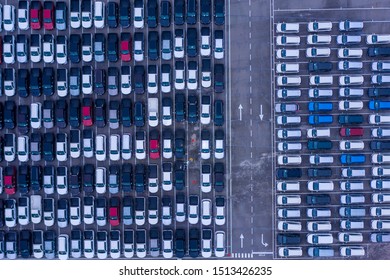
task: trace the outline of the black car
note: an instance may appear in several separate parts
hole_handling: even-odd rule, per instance
[[[390,48],[388,47],[370,47],[367,49],[367,53],[369,57],[386,57],[390,56]]]
[[[94,121],[95,125],[99,128],[102,128],[106,126],[106,103],[105,99],[103,99],[99,98],[95,100],[95,112],[94,116],[95,120]]]
[[[170,2],[166,0],[162,0],[160,4],[160,23],[161,27],[169,27],[171,22],[171,6]]]
[[[150,31],[148,35],[148,56],[150,60],[157,60],[159,57],[159,39],[158,32],[154,31]]]
[[[4,119],[3,114],[4,116],[4,110],[3,105],[4,104],[0,103],[0,130],[4,128]],[[1,154],[0,156],[0,161],[2,161],[1,157],[3,156]]]
[[[224,123],[224,108],[223,101],[221,100],[215,100],[214,105],[214,124],[217,126],[222,126]]]
[[[198,53],[198,45],[197,32],[196,28],[188,28],[187,31],[187,53],[188,57],[196,57]]]
[[[222,64],[215,64],[214,69],[214,91],[217,93],[221,93],[224,91],[225,87],[225,83],[224,81],[225,79],[224,74],[225,76],[224,65]]]
[[[176,25],[183,25],[185,21],[185,5],[184,0],[175,0],[174,3],[174,21]]]
[[[386,151],[390,150],[390,141],[371,141],[370,146],[371,150],[374,151],[379,151],[383,150]]]
[[[29,166],[25,165],[19,165],[17,175],[17,188],[19,189],[20,193],[25,194],[29,192],[30,186],[30,170]]]
[[[137,101],[134,105],[134,125],[137,127],[143,127],[145,124],[145,107],[143,102],[141,101]]]
[[[175,243],[174,241],[175,247],[175,253],[177,258],[182,258],[185,256],[186,252],[186,237],[185,230],[183,229],[176,229],[175,234]]]
[[[28,230],[22,230],[21,229],[20,234],[19,251],[22,258],[28,258],[31,256],[32,252],[32,241],[31,232]]]
[[[68,116],[67,102],[64,100],[58,100],[56,101],[55,110],[55,119],[56,123],[59,128],[66,128],[67,126],[67,121],[68,119],[67,114]]]
[[[122,173],[121,180],[122,190],[125,192],[131,192],[133,188],[133,176],[132,165],[129,163],[124,163],[122,166]]]
[[[214,23],[217,25],[223,25],[225,22],[225,5],[224,0],[215,0],[214,3]]]
[[[183,161],[179,160],[177,160],[174,164],[174,178],[173,183],[177,191],[184,190],[186,185],[186,176],[185,169],[186,171],[186,166]]]
[[[47,161],[53,161],[55,156],[55,149],[54,151],[55,145],[55,137],[53,133],[46,133],[44,134],[43,145],[43,152],[44,160]]]
[[[98,95],[102,95],[105,93],[106,89],[106,73],[104,69],[95,69],[94,82],[94,92]]]
[[[390,88],[369,88],[367,92],[368,96],[371,97],[386,97],[390,96]]]
[[[340,115],[339,114],[338,119],[339,124],[360,124],[364,122],[364,118],[363,115]]]
[[[81,167],[79,166],[73,166],[70,168],[69,183],[69,188],[71,193],[75,195],[76,195],[80,194],[81,182]]]
[[[131,18],[131,12],[130,1],[128,0],[120,0],[119,9],[119,18],[120,24],[122,27],[123,28],[127,28],[130,26]]]
[[[299,234],[294,233],[290,234],[292,233],[288,234],[278,234],[277,237],[277,241],[278,245],[298,245],[301,243],[301,239]]]
[[[107,54],[109,62],[114,62],[118,61],[118,37],[116,33],[109,33],[108,36],[108,43],[107,41],[108,46],[108,50]]]
[[[190,123],[194,124],[198,122],[198,100],[197,96],[193,95],[189,95],[188,98],[188,123]]]
[[[107,3],[107,19],[108,27],[111,28],[116,28],[118,25],[118,4],[115,2],[111,1]]]
[[[278,168],[276,171],[277,180],[278,179],[299,179],[302,175],[302,170],[299,168]]]
[[[146,175],[146,168],[144,164],[136,164],[135,169],[135,188],[137,193],[142,193],[145,191],[146,185],[146,179],[145,181]]]
[[[31,166],[30,187],[31,186],[32,191],[40,191],[42,184],[42,171],[41,166]]]
[[[185,95],[182,93],[176,93],[175,98],[175,119],[177,122],[181,122],[185,121],[186,118],[185,113]]]
[[[332,70],[332,63],[330,62],[309,62],[308,67],[308,71],[311,72],[327,72]]]
[[[79,63],[81,59],[81,36],[78,34],[72,34],[70,35],[69,44],[69,58],[72,63]]]
[[[17,91],[19,96],[23,98],[25,98],[29,96],[30,89],[30,85],[29,72],[27,69],[19,69],[17,73],[18,73],[17,84]]]
[[[42,95],[42,76],[41,69],[37,68],[31,68],[30,73],[30,91],[32,95],[37,97]]]
[[[85,166],[84,164],[83,180],[83,188],[85,193],[91,193],[94,191],[95,181],[95,169],[94,165],[90,164],[86,164]]]
[[[175,142],[174,149],[175,157],[179,159],[180,159],[184,158],[185,154],[186,139],[185,134],[185,130],[183,129],[176,129],[175,134]]]
[[[158,9],[157,0],[148,0],[147,5],[147,12],[148,10],[147,17],[147,23],[149,28],[156,28],[158,23],[157,21],[158,13]]]
[[[224,183],[224,177],[225,173],[224,164],[219,162],[214,164],[214,183],[215,191],[220,192],[222,192],[224,189],[225,184]]]
[[[0,227],[2,227],[6,224],[4,223],[5,221],[5,214],[4,203],[2,199],[0,199]],[[4,238],[3,233],[4,232],[0,231],[0,242],[4,242]]]
[[[46,67],[44,68],[43,68],[42,87],[43,94],[47,96],[50,96],[54,94],[54,79],[55,73],[53,68],[51,67]]]
[[[137,94],[143,94],[145,91],[145,71],[144,66],[138,65],[134,67],[134,92]]]
[[[17,124],[19,132],[22,134],[26,134],[29,132],[30,120],[30,113],[29,106],[27,105],[19,105],[18,110]]]
[[[78,128],[80,125],[80,117],[81,107],[80,100],[76,98],[72,98],[70,99],[69,118],[69,123],[72,129],[73,128]]]
[[[199,0],[187,0],[187,24],[189,24],[193,25],[197,23],[197,1]]]
[[[5,101],[4,106],[4,127],[7,129],[13,129],[15,128],[16,120],[16,105],[14,101]]]
[[[201,0],[200,5],[200,20],[202,24],[210,24],[211,20],[211,0]]]
[[[191,228],[189,231],[189,255],[193,258],[195,258],[199,256],[200,250],[200,237],[199,230],[196,228]]]
[[[121,101],[121,106],[122,110],[121,115],[121,121],[124,127],[131,127],[132,123],[132,102],[130,98],[123,98]]]

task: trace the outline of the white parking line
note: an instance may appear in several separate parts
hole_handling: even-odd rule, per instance
[[[372,10],[390,10],[390,8],[388,7],[375,7],[371,6],[373,7],[354,7],[346,8],[342,7],[336,8],[312,8],[292,9],[277,9],[273,11],[276,12],[294,12],[313,11],[319,11],[323,12],[326,11],[342,11],[340,10],[347,11],[356,11],[363,10],[361,11]]]

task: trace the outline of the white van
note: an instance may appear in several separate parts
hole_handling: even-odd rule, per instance
[[[332,85],[333,83],[333,76],[329,75],[313,75],[315,76],[310,76],[310,85],[318,85],[316,86],[325,85]]]
[[[282,221],[281,221],[279,221],[278,224],[278,230],[283,231],[300,231],[302,230],[302,226],[301,222]]]
[[[279,142],[277,148],[278,146],[278,151],[298,151],[302,150],[302,144],[298,142]]]
[[[278,255],[281,257],[301,257],[303,253],[301,247],[279,247],[278,251]]]
[[[307,129],[307,137],[310,138],[315,138],[330,137],[330,129],[328,128],[309,128],[311,129]]]
[[[380,190],[384,189],[386,190],[390,189],[390,180],[386,180],[374,179],[376,180],[371,180],[370,185],[371,188],[374,189]]]
[[[390,129],[386,128],[373,128],[372,130],[371,128],[371,133],[372,137],[389,137],[390,135]]]
[[[301,117],[299,116],[289,116],[283,115],[285,116],[278,116],[277,119],[277,124],[280,125],[296,125],[301,123]]]
[[[332,226],[330,221],[313,221],[311,222],[307,222],[307,230],[310,231],[315,231],[313,232],[322,231],[330,231],[332,230]]]
[[[307,217],[312,218],[330,217],[331,217],[331,210],[327,208],[307,208]]]
[[[61,260],[67,260],[69,257],[69,240],[68,235],[64,234],[60,234],[58,238],[58,258]]]
[[[344,195],[344,194],[340,196],[340,203],[343,204],[354,204],[365,203],[365,199],[364,195],[360,194],[348,194]]]
[[[42,117],[41,114],[41,103],[40,103],[36,102],[38,103],[33,103],[31,104],[30,115],[30,124],[32,128],[37,129],[41,128]]]
[[[364,188],[364,183],[360,181],[343,181],[341,182],[340,183],[340,189],[344,191],[348,191],[363,190]]]
[[[390,207],[370,207],[370,215],[374,217],[379,217],[390,216]]]
[[[279,129],[277,132],[277,137],[280,139],[299,138],[303,137],[300,129]]]
[[[310,244],[332,244],[333,242],[333,238],[332,234],[328,233],[330,234],[323,233],[325,234],[308,234],[307,237],[307,242]]]
[[[278,98],[282,98],[286,99],[287,98],[297,98],[301,97],[301,90],[297,89],[278,89],[277,92],[277,96]]]
[[[297,63],[277,63],[276,66],[276,73],[298,73],[299,71],[299,64]]]
[[[294,59],[299,58],[299,50],[297,49],[278,49],[276,52],[276,57],[279,59]]]
[[[296,182],[286,181],[284,182],[278,182],[277,185],[277,190],[280,191],[299,191],[300,189],[300,182]]]
[[[280,208],[282,209],[278,209],[277,213],[279,218],[300,218],[301,216],[301,214],[300,209],[296,208]]]
[[[308,250],[308,255],[311,257],[333,257],[334,255],[334,249],[329,247],[309,247]]]
[[[385,154],[379,153],[373,153],[371,159],[373,164],[374,163],[380,163],[378,164],[385,163],[390,163],[390,154],[388,153],[383,153]]]
[[[341,220],[340,222],[340,226],[341,228],[346,230],[357,229],[364,229],[364,222],[360,220]]]
[[[375,230],[382,230],[382,229],[386,230],[390,229],[390,220],[372,220],[371,223],[371,228]]]
[[[343,243],[352,242],[363,242],[363,237],[362,233],[348,233],[342,232],[338,234],[338,238],[339,242],[345,242]]]
[[[280,86],[299,86],[301,83],[301,77],[299,76],[281,76],[277,77],[277,85]]]
[[[333,164],[334,160],[333,156],[329,155],[311,155],[309,158],[310,163],[314,165],[325,164]]]
[[[297,205],[301,204],[301,196],[299,195],[278,195],[277,198],[277,204],[280,205]]]
[[[299,45],[300,43],[300,37],[298,36],[294,36],[280,35],[276,37],[276,45],[281,46],[285,46],[290,45],[288,46]]]
[[[364,256],[365,254],[365,250],[363,247],[353,246],[344,246],[340,247],[340,255],[345,257],[354,256]]]
[[[333,191],[334,187],[334,182],[332,181],[308,181],[307,183],[307,187],[309,191]]]
[[[390,176],[390,167],[386,166],[387,167],[372,167],[372,176],[379,177],[383,177],[381,176],[388,177]]]
[[[375,84],[379,85],[387,83],[390,83],[390,75],[384,75],[378,74],[380,75],[372,75],[371,78],[371,84],[372,84],[376,85]]]
[[[371,201],[374,203],[390,203],[390,193],[375,193],[371,195]]]
[[[301,156],[297,155],[291,156],[280,155],[277,159],[279,165],[300,165],[302,161],[302,160]]]
[[[309,91],[309,97],[312,98],[325,98],[332,97],[333,93],[333,90],[331,89],[326,89],[310,88]]]
[[[351,207],[340,207],[339,211],[339,215],[343,217],[364,217],[366,214],[366,212],[364,208],[356,207],[355,208]]]
[[[361,168],[342,168],[342,177],[346,178],[357,177],[364,177],[366,176],[365,169]]]
[[[362,97],[364,93],[364,90],[360,88],[353,88],[341,87],[343,88],[339,88],[339,96],[342,97],[348,97],[353,98]]]

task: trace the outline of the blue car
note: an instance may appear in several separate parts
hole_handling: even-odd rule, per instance
[[[340,162],[343,164],[360,164],[365,163],[365,159],[366,159],[365,155],[359,154],[342,154],[340,157]]]
[[[381,110],[390,109],[390,101],[384,101],[376,100],[374,101],[370,101],[369,104],[369,109],[372,110]]]
[[[333,104],[330,102],[309,102],[308,107],[309,111],[312,112],[328,111],[332,111],[333,107]]]
[[[333,116],[329,115],[310,115],[308,120],[310,125],[318,125],[331,124],[333,121]]]

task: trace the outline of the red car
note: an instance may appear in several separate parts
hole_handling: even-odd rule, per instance
[[[93,102],[91,98],[83,98],[82,105],[82,121],[83,125],[88,127],[93,125]]]
[[[16,171],[15,167],[10,166],[6,166],[4,170],[4,183],[5,193],[9,195],[15,194],[16,192]]]
[[[341,128],[340,131],[340,136],[344,137],[355,136],[363,136],[364,132],[364,129],[359,127],[354,127],[356,128]]]
[[[42,9],[41,2],[39,1],[31,1],[30,16],[30,22],[31,28],[35,30],[39,30],[41,28],[42,14]]]
[[[119,226],[120,222],[120,203],[119,198],[115,197],[111,197],[113,198],[110,198],[109,217],[110,225],[113,226]]]
[[[156,130],[152,130],[150,133],[149,137],[150,137],[149,143],[150,147],[150,158],[153,159],[159,159],[160,157],[160,143],[159,145],[160,139],[159,132]]]
[[[47,30],[53,30],[54,28],[54,3],[50,1],[44,1],[43,20],[44,24],[44,28]]]
[[[121,36],[121,51],[120,49],[121,60],[126,62],[131,61],[132,43],[131,37],[130,33],[122,33]]]

